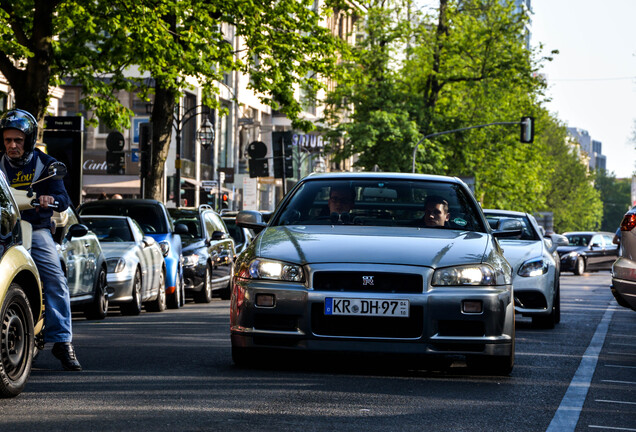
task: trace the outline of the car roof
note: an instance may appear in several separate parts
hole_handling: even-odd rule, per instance
[[[407,173],[385,172],[331,172],[327,173],[313,173],[304,178],[303,181],[323,180],[332,179],[364,179],[368,180],[377,179],[414,180],[418,180],[441,181],[460,184],[465,184],[462,180],[456,177],[443,176],[438,175]]]
[[[517,216],[527,216],[528,214],[524,212],[515,211],[507,210],[487,209],[483,209],[484,214],[493,213],[502,214],[500,215]]]

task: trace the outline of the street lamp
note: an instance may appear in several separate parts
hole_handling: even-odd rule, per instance
[[[181,136],[184,126],[191,120],[200,114],[210,114],[205,111],[196,112],[199,108],[210,108],[202,104],[190,108],[181,115],[181,102],[176,105],[176,111],[173,115],[173,124],[176,134],[176,147],[175,170],[175,199],[177,207],[181,207]],[[206,121],[201,129],[197,132],[197,136],[203,147],[207,149],[212,143],[214,139],[214,131],[213,126],[206,117]]]

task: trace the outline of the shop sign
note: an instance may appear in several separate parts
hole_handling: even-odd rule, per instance
[[[297,134],[293,134],[292,139],[292,145],[307,149],[311,151],[320,151],[324,148],[324,143],[323,136],[321,135]]]

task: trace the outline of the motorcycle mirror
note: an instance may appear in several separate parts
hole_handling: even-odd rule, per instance
[[[51,164],[48,169],[48,175],[52,178],[58,180],[62,179],[66,176],[67,172],[67,168],[64,163],[57,161]]]

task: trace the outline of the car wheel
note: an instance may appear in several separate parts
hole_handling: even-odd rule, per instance
[[[141,292],[142,283],[141,276],[139,269],[137,269],[134,276],[132,290],[132,299],[130,303],[125,304],[121,306],[121,310],[122,314],[127,315],[140,315],[142,307]]]
[[[582,275],[585,271],[585,262],[584,260],[580,255],[577,259],[574,270],[574,274],[577,275]]]
[[[21,393],[25,386],[31,370],[34,345],[34,326],[32,314],[26,294],[18,284],[12,283],[9,287],[0,311],[1,326],[0,331],[0,397],[14,397]]]
[[[151,312],[160,312],[166,310],[166,304],[165,281],[165,270],[162,270],[160,274],[157,297],[154,301],[150,302],[146,305],[146,309]]]
[[[107,316],[109,304],[109,301],[107,289],[106,270],[102,267],[99,271],[95,284],[94,297],[93,302],[84,309],[84,314],[87,319],[94,320],[98,320],[103,319]]]
[[[205,276],[203,289],[201,291],[194,294],[194,299],[196,303],[210,303],[212,300],[212,273],[209,266],[206,266]]]
[[[182,291],[181,286],[181,279],[178,274],[175,285],[175,290],[173,294],[172,293],[168,299],[167,305],[169,309],[176,309],[180,308],[181,304],[181,295]]]

